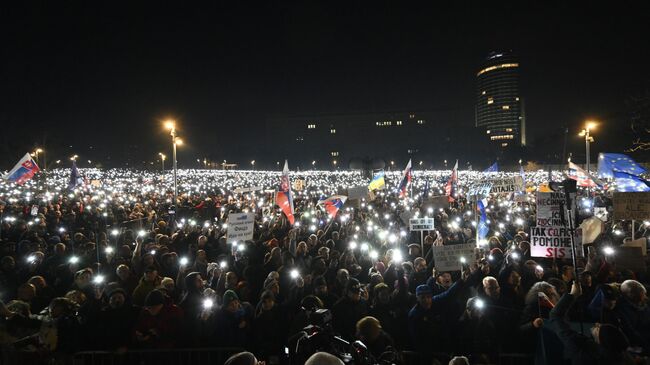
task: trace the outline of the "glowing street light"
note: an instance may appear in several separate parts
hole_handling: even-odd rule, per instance
[[[173,165],[174,193],[174,198],[173,205],[175,206],[177,203],[177,159],[176,154],[177,146],[182,145],[183,141],[179,138],[177,136],[175,125],[175,121],[171,120],[165,122],[165,128],[170,130],[170,134],[172,138],[173,154],[172,158]]]
[[[591,130],[595,129],[597,123],[594,121],[587,121],[585,127],[578,135],[585,138],[586,161],[586,165],[587,173],[588,178],[591,178],[590,171],[590,143],[595,140],[590,135]],[[588,185],[588,196],[590,189]]]
[[[251,169],[254,170],[255,166],[255,162],[257,161],[253,160],[251,162]]]

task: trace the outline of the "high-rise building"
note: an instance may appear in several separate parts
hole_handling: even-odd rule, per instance
[[[526,131],[523,99],[520,94],[519,86],[520,66],[518,60],[509,50],[508,52],[493,52],[489,54],[481,68],[477,73],[476,127],[484,128],[486,134],[491,141],[501,147],[526,146]]]

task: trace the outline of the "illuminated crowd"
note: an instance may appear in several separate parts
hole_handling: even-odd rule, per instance
[[[489,233],[477,242],[477,208],[466,195],[472,185],[485,178],[521,176],[520,172],[498,173],[459,171],[454,200],[443,198],[451,171],[414,171],[405,197],[396,190],[402,171],[386,172],[386,188],[363,198],[347,200],[333,220],[317,203],[321,199],[369,184],[369,177],[358,171],[315,171],[291,172],[295,222],[292,226],[274,202],[281,172],[248,171],[178,170],[178,201],[174,204],[173,174],[148,171],[81,169],[81,178],[70,186],[70,169],[58,169],[40,173],[22,186],[0,181],[0,345],[4,350],[41,352],[65,359],[80,351],[124,351],[148,349],[235,348],[268,363],[303,363],[316,351],[330,352],[338,357],[358,340],[364,345],[364,355],[380,363],[447,363],[455,355],[467,357],[471,363],[497,363],[503,354],[522,354],[521,362],[627,364],[650,351],[650,312],[646,304],[645,273],[616,265],[616,248],[632,235],[630,222],[607,220],[602,232],[573,268],[573,260],[530,257],[529,233],[536,217],[535,190],[550,179],[548,171],[525,172],[525,191],[490,195],[485,208]],[[460,244],[476,244],[476,251],[453,271],[437,271],[432,247]],[[254,240],[227,243],[228,214],[244,212],[255,214]],[[611,209],[611,194],[598,189],[578,189],[579,220],[592,216],[595,207]],[[408,217],[434,217],[435,229],[423,233],[409,231]],[[650,224],[640,222],[634,227],[636,238],[644,237]],[[555,182],[565,179],[562,171],[553,172]]]

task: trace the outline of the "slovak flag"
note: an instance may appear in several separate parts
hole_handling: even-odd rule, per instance
[[[583,187],[595,187],[596,185],[595,181],[591,178],[589,176],[586,171],[585,171],[577,165],[569,161],[568,168],[568,173],[567,175],[569,178],[577,181],[577,185]]]
[[[280,186],[276,195],[276,204],[280,207],[290,223],[293,225],[295,220],[294,217],[294,208],[291,190],[291,186],[289,178],[289,173],[288,162],[285,160],[283,171],[280,182]]]
[[[2,177],[6,180],[22,185],[27,181],[31,179],[40,169],[33,159],[29,153],[26,153],[10,171]]]
[[[405,169],[404,170],[402,179],[399,185],[398,189],[400,193],[400,197],[403,197],[407,195],[407,188],[410,183],[411,183],[412,175],[412,168],[411,159],[409,159],[409,161]]]
[[[331,218],[334,219],[337,213],[342,207],[345,203],[348,197],[343,195],[335,195],[328,198],[319,201],[318,204],[323,206]]]
[[[449,179],[445,188],[446,195],[448,196],[448,201],[451,202],[455,201],[457,185],[458,183],[458,178],[457,171],[458,165],[458,161],[457,159],[451,175]]]

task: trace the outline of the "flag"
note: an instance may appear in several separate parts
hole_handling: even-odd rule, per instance
[[[320,200],[317,204],[323,206],[331,218],[334,219],[338,211],[340,210],[347,199],[347,196],[339,195],[335,195],[326,199]]]
[[[496,161],[494,164],[487,168],[484,172],[485,173],[498,172],[498,165]]]
[[[76,164],[76,161],[73,161],[72,164],[70,176],[68,184],[68,189],[71,190],[78,186],[82,184],[82,179],[79,174]]]
[[[568,178],[572,179],[577,181],[577,185],[583,187],[595,187],[596,185],[595,181],[589,176],[586,171],[585,171],[577,165],[569,161],[568,168],[568,172],[567,174]]]
[[[614,171],[613,175],[615,180],[616,191],[621,192],[650,192],[650,186],[648,186],[648,182],[640,177],[622,172]]]
[[[646,169],[644,168],[627,155],[611,153],[600,153],[598,161],[598,177],[605,178],[615,178],[614,173],[617,172],[623,173],[634,176],[640,176],[644,173],[646,173]]]
[[[487,201],[486,199],[481,199],[477,201],[477,208],[480,214],[480,218],[477,229],[479,242],[484,239],[487,235],[489,231],[489,227],[487,223],[487,217],[486,213],[485,208]]]
[[[290,223],[290,224],[294,225],[294,209],[291,190],[291,186],[289,178],[289,173],[288,162],[285,160],[279,187],[278,191],[276,195],[276,204],[280,207]]]
[[[379,190],[384,189],[385,185],[385,180],[384,178],[385,174],[383,170],[379,171],[380,172],[375,173],[368,187],[369,191],[375,190]]]
[[[12,182],[22,185],[27,181],[31,179],[40,169],[33,159],[29,153],[26,153],[18,162],[8,173],[3,176],[3,179]]]
[[[447,183],[445,188],[445,192],[448,197],[448,201],[451,202],[455,201],[457,185],[458,181],[457,171],[458,165],[458,161],[457,159],[451,175]]]
[[[399,185],[398,190],[400,194],[400,197],[403,197],[407,195],[407,188],[410,183],[412,178],[411,173],[412,175],[411,159],[409,159],[409,161],[405,169],[404,170],[402,179]]]

